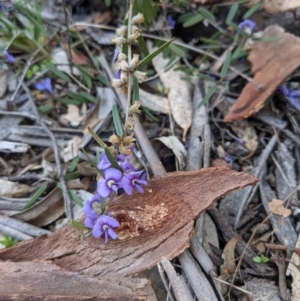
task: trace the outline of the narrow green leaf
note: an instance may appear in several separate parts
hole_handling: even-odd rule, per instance
[[[277,42],[281,40],[281,38],[279,37],[265,37],[257,39],[258,41],[265,42]]]
[[[198,14],[188,19],[188,20],[183,23],[183,27],[186,28],[194,25],[204,20],[204,16],[202,14]]]
[[[165,43],[160,47],[152,53],[150,54],[141,61],[139,62],[138,67],[139,68],[140,68],[146,65],[151,62],[154,57],[155,57],[160,53],[167,47],[171,44],[174,39],[174,38],[169,41]]]
[[[225,77],[228,71],[228,69],[230,65],[232,56],[231,51],[227,51],[225,60],[220,73],[220,77],[223,78]]]
[[[68,189],[70,196],[73,202],[80,206],[81,207],[83,207],[83,203],[81,199],[77,196],[75,192],[69,189]]]
[[[183,58],[186,57],[186,50],[183,48],[171,43],[169,46],[169,47],[172,51],[173,52],[178,56]]]
[[[99,81],[105,86],[107,87],[108,85],[107,77],[105,75],[101,74],[99,74],[98,77]]]
[[[100,146],[100,147],[104,148],[107,147],[107,146],[93,130],[88,126],[87,128],[89,132],[94,139]]]
[[[81,104],[82,102],[79,101],[74,99],[68,98],[60,98],[57,100],[61,103],[66,104],[72,104],[77,106]]]
[[[262,0],[258,2],[253,6],[244,14],[243,18],[244,20],[248,18],[254,14],[263,4],[263,0]]]
[[[77,171],[71,173],[69,173],[64,176],[64,179],[67,180],[75,179],[80,177],[81,175],[81,173]]]
[[[74,172],[80,159],[80,158],[81,157],[78,156],[74,157],[72,161],[69,165],[67,170],[71,173]]]
[[[210,21],[215,22],[216,20],[215,16],[208,10],[207,9],[203,7],[199,7],[198,12],[203,16]]]
[[[30,199],[25,205],[22,209],[23,210],[25,210],[31,207],[46,190],[47,188],[47,184],[42,185],[35,193],[34,193]]]
[[[177,20],[179,23],[183,23],[187,21],[192,17],[195,15],[192,13],[186,13],[181,15],[180,15]]]
[[[232,55],[232,61],[237,59],[247,54],[247,52],[243,50],[244,46],[243,44],[239,44],[237,48],[235,50]]]
[[[145,115],[153,122],[158,122],[158,120],[147,108],[143,107],[141,107],[142,110]]]
[[[265,263],[269,262],[269,258],[268,258],[262,254],[261,255],[260,257],[262,262]]]
[[[149,52],[145,41],[142,35],[140,35],[137,39],[138,42],[142,53],[143,53],[145,57],[149,55]]]
[[[133,88],[132,99],[132,103],[136,102],[134,101],[139,101],[139,85],[138,80],[134,75],[133,77]]]
[[[41,114],[44,114],[50,111],[53,107],[49,105],[45,105],[43,106],[42,106],[38,108],[38,112]]]
[[[106,146],[104,149],[106,155],[109,161],[113,167],[121,171],[122,173],[123,171],[122,169],[117,162],[113,157],[110,152],[108,147]]]
[[[199,108],[207,102],[215,92],[217,88],[217,86],[213,86],[213,88],[212,86],[199,104],[198,103],[197,109]]]
[[[79,95],[86,99],[88,101],[96,104],[98,103],[98,99],[89,93],[88,93],[84,91],[83,91],[79,93]]]
[[[239,6],[239,5],[240,4],[236,3],[232,5],[227,16],[226,20],[226,24],[230,24],[233,20],[238,10]]]
[[[245,31],[241,29],[235,24],[231,22],[232,23],[227,24],[230,26],[236,31],[243,36],[247,38],[249,36]]]
[[[63,80],[69,83],[71,83],[71,79],[64,73],[56,68],[53,64],[48,64],[47,67],[50,71]]]
[[[69,94],[71,98],[77,100],[80,104],[85,103],[86,103],[86,99],[79,94],[78,94],[71,92]]]
[[[122,136],[124,132],[123,129],[121,118],[117,107],[116,105],[113,105],[112,112],[113,120],[117,136]]]
[[[71,222],[71,226],[76,229],[82,231],[87,230],[87,228],[81,223],[75,220],[72,220]]]

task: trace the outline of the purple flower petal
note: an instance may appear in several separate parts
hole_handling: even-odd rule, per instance
[[[117,48],[115,48],[114,53],[113,59],[113,63],[116,63],[117,61],[117,57],[118,59],[119,52]]]
[[[290,94],[290,90],[288,89],[286,85],[281,85],[280,89],[279,89],[282,94],[286,96],[288,96]]]
[[[35,84],[35,88],[38,90],[42,91],[46,91],[50,93],[51,95],[53,92],[52,86],[50,78],[46,78],[41,81]]]
[[[100,203],[100,195],[97,194],[93,196],[91,200],[89,200],[84,203],[83,212],[88,215],[88,214],[92,214],[95,213],[93,206],[93,203],[96,202]]]
[[[105,224],[111,228],[115,228],[120,226],[120,223],[115,219],[109,216],[105,215],[101,215],[99,219],[100,219],[103,224]]]
[[[256,25],[257,24],[253,21],[249,19],[244,20],[243,22],[239,23],[238,27],[243,30],[247,29],[246,28],[250,29],[250,31],[252,31]]]
[[[121,79],[121,69],[119,69],[115,74],[115,78],[119,80]]]
[[[103,171],[108,168],[111,167],[111,164],[107,157],[105,153],[104,152],[100,154],[100,160],[97,166],[97,168],[101,171]]]
[[[116,239],[118,237],[116,233],[115,233],[113,229],[109,228],[107,231],[108,235],[113,239]]]
[[[175,29],[174,28],[176,24],[176,22],[171,15],[168,15],[167,19],[167,23],[168,25],[171,29]]]
[[[5,49],[4,53],[5,55],[5,59],[7,63],[13,63],[11,64],[15,63],[15,59],[13,55],[9,54]]]
[[[106,180],[102,178],[102,179],[99,180],[97,184],[97,193],[101,196],[105,198],[106,198],[111,194],[111,190],[108,186]]]
[[[102,228],[100,230],[100,227],[98,227],[98,221],[94,227],[93,226],[92,235],[96,238],[97,238],[101,237],[104,232]]]
[[[87,216],[84,221],[84,225],[88,228],[93,228],[95,224],[98,217],[97,215],[95,219],[94,216]]]
[[[134,187],[136,188],[139,193],[143,193],[144,191],[144,189],[140,186],[137,184],[135,184]]]
[[[114,180],[115,182],[119,182],[121,180],[122,176],[122,172],[120,170],[113,168],[109,168],[104,171],[104,176],[107,181],[110,180]]]

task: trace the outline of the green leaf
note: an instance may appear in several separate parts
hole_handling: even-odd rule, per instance
[[[179,23],[183,23],[187,21],[192,17],[195,15],[192,13],[186,13],[181,15],[180,15],[177,20]]]
[[[86,103],[86,99],[79,94],[78,94],[71,92],[69,94],[71,98],[76,100],[80,103],[78,104]]]
[[[143,53],[145,57],[149,55],[149,52],[145,41],[142,35],[140,35],[137,39],[138,42],[142,53]]]
[[[203,7],[199,7],[198,11],[201,15],[207,19],[212,22],[215,22],[216,20],[215,16],[208,10],[207,9]]]
[[[268,258],[262,254],[261,253],[260,259],[261,257],[261,262],[265,263],[269,262],[269,258]]]
[[[121,171],[122,173],[123,171],[122,169],[117,162],[113,157],[110,152],[107,146],[104,149],[106,155],[109,161],[113,167]]]
[[[261,263],[262,261],[261,262],[261,257],[260,256],[256,256],[252,258],[253,262],[257,263]]]
[[[151,0],[134,0],[133,5],[133,16],[137,14],[139,12],[143,14],[144,16],[145,21],[144,23],[147,28],[156,17],[157,12],[156,8],[153,4],[153,1]]]
[[[238,3],[234,3],[231,7],[227,16],[226,20],[226,24],[230,24],[233,20],[238,10],[239,6],[239,4]]]
[[[223,78],[225,77],[228,71],[228,67],[229,68],[232,56],[231,51],[227,51],[225,60],[220,73],[220,77]]]
[[[237,25],[233,23],[229,23],[228,25],[230,26],[236,31],[243,36],[247,38],[249,36],[244,30],[240,29]]]
[[[41,114],[44,114],[50,111],[50,110],[54,107],[49,105],[46,105],[42,106],[38,108],[38,112]]]
[[[1,236],[3,237],[0,241],[0,243],[4,245],[7,248],[14,246],[16,243],[17,245],[18,240],[14,238],[4,234]]]
[[[64,179],[67,180],[75,179],[80,177],[81,175],[81,173],[77,171],[71,173],[69,173],[64,176]]]
[[[101,74],[99,74],[98,77],[99,81],[105,86],[107,87],[109,85],[107,79],[107,77],[105,75]]]
[[[136,102],[134,101],[139,101],[139,85],[138,80],[134,75],[133,77],[133,88],[132,99],[132,103]]]
[[[71,83],[71,79],[64,73],[56,68],[53,64],[47,64],[47,67],[50,71],[63,80],[69,83]]]
[[[243,44],[240,44],[235,50],[232,55],[232,57],[231,61],[238,59],[241,57],[245,56],[246,54],[247,56],[247,51],[243,50],[244,46]]]
[[[47,188],[47,184],[42,185],[35,193],[34,193],[30,199],[25,205],[22,209],[23,210],[25,210],[31,207],[46,190]]]
[[[207,102],[215,92],[217,88],[216,84],[215,86],[211,87],[200,103],[198,104],[197,109],[199,108]]]
[[[248,18],[254,14],[263,4],[263,0],[262,0],[258,2],[253,6],[244,14],[243,18],[244,20]]]
[[[117,136],[122,136],[124,132],[123,129],[122,123],[118,109],[116,105],[113,105],[112,112],[113,120]]]
[[[81,104],[83,102],[69,98],[60,98],[57,100],[61,103],[66,104],[72,104],[77,106]]]
[[[264,37],[257,39],[258,41],[265,42],[277,42],[281,40],[281,38],[279,37]]]
[[[183,27],[187,28],[188,27],[192,26],[204,20],[204,16],[202,14],[198,14],[188,19],[188,20],[183,23]]]
[[[102,140],[90,127],[89,125],[87,128],[89,132],[94,139],[100,146],[101,147],[104,149],[105,148],[107,148],[107,146]]]
[[[98,99],[90,94],[91,93],[88,93],[84,91],[83,91],[79,93],[79,95],[86,99],[89,103],[90,102],[97,104],[98,103]]]
[[[76,229],[81,231],[86,230],[88,229],[81,223],[75,220],[72,220],[71,222],[71,226]]]
[[[186,57],[186,50],[183,48],[171,43],[169,46],[169,47],[172,51],[173,52],[178,56],[180,57],[184,57],[182,58]]]
[[[138,67],[139,68],[143,67],[144,66],[151,62],[154,57],[155,57],[160,53],[172,43],[174,39],[171,40],[165,43],[152,53],[150,54],[141,61],[139,62]]]
[[[81,207],[83,207],[84,206],[82,201],[75,193],[75,192],[69,189],[68,189],[70,196],[72,200],[72,201]]]
[[[158,120],[147,108],[143,107],[141,107],[141,109],[146,116],[153,122],[158,122]]]
[[[72,161],[69,165],[67,171],[68,169],[69,174],[70,173],[74,172],[80,159],[80,158],[81,157],[78,156],[74,157]]]

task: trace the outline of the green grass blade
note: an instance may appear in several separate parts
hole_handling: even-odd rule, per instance
[[[133,104],[135,101],[139,101],[139,85],[138,80],[134,75],[133,78],[133,87],[132,102]]]
[[[123,171],[122,169],[113,157],[109,150],[107,146],[104,149],[106,155],[109,161],[113,167],[121,171],[122,173]]]
[[[227,51],[225,60],[220,73],[220,77],[223,78],[225,77],[227,73],[231,62],[232,56],[231,51]]]
[[[97,137],[99,136],[88,126],[87,128],[89,132],[94,139],[99,145],[99,146],[103,148],[107,148],[107,145],[102,141],[103,140],[99,138],[101,137]]]
[[[240,4],[236,3],[232,5],[227,16],[226,20],[226,24],[230,24],[233,20],[238,10],[239,6],[239,5]]]
[[[124,132],[123,129],[121,118],[117,107],[116,105],[113,105],[112,112],[113,120],[117,136],[122,136]]]
[[[212,86],[199,104],[198,103],[197,109],[199,108],[207,102],[212,96],[215,92],[217,88],[217,86],[213,86],[213,88]]]
[[[97,104],[98,103],[98,99],[90,94],[84,91],[83,91],[79,93],[79,95],[86,99],[89,103],[90,102]]]
[[[203,7],[199,7],[198,11],[201,15],[207,19],[212,22],[215,22],[216,20],[215,16],[208,10],[207,9]]]
[[[183,27],[187,28],[188,27],[192,26],[204,20],[204,16],[201,14],[196,14],[198,15],[194,15],[194,16],[189,18],[188,20],[183,23]]]
[[[263,0],[262,0],[258,2],[244,14],[243,18],[244,20],[248,18],[254,14],[263,4]]]
[[[145,57],[149,55],[150,54],[147,47],[146,43],[142,35],[140,35],[137,39],[138,42],[142,53],[143,53]]]
[[[34,193],[30,199],[25,205],[22,209],[23,210],[25,210],[29,208],[37,201],[39,197],[43,195],[43,194],[46,190],[47,188],[47,184],[42,185],[35,193]]]
[[[48,64],[47,67],[50,71],[63,80],[69,83],[71,83],[71,80],[66,74],[59,70],[53,65],[52,64]]]
[[[76,229],[82,231],[87,230],[87,228],[81,223],[75,220],[72,220],[71,222],[71,226]]]
[[[139,68],[140,68],[146,65],[151,62],[154,57],[155,57],[171,44],[173,42],[174,38],[169,41],[165,43],[160,47],[152,53],[150,54],[141,61],[139,62],[138,67]]]

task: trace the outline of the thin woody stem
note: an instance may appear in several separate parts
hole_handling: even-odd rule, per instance
[[[132,84],[132,74],[129,70],[128,75],[128,81],[127,86],[128,84],[127,97],[126,117],[125,120],[125,131],[126,131],[129,114],[129,109],[131,105]],[[132,15],[133,8],[133,4],[134,0],[129,0],[128,20],[128,29],[127,38],[131,35]],[[130,62],[132,58],[132,52],[131,43],[128,43],[128,65],[130,65]]]

